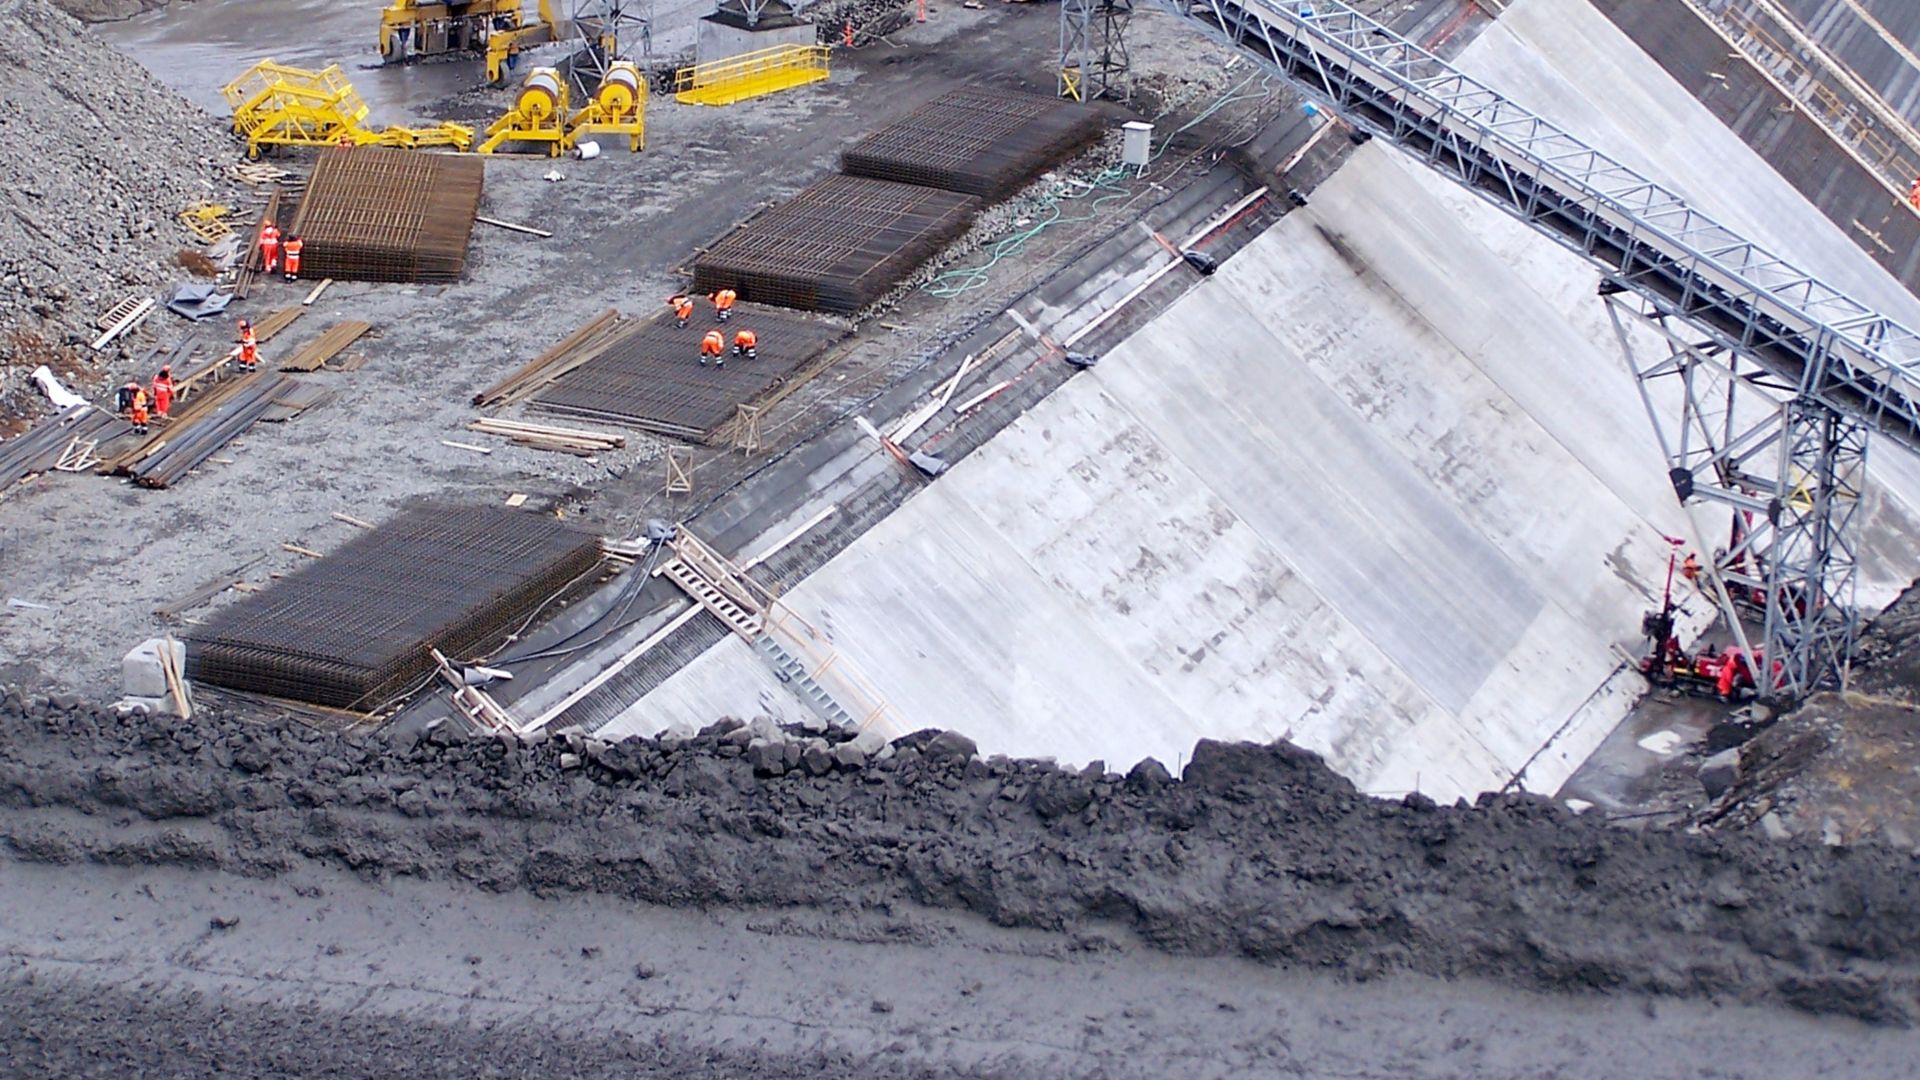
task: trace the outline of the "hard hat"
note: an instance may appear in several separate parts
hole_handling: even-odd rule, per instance
[[[171,378],[171,372],[170,365],[163,365],[159,370],[159,375],[162,377]]]

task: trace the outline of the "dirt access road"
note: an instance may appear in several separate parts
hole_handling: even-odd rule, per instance
[[[1523,1077],[1626,1076],[1908,1076],[1920,1036],[1920,939],[1906,854],[1619,830],[1524,797],[1450,808],[1364,799],[1311,755],[1288,748],[1201,744],[1182,780],[1145,766],[1126,778],[972,757],[964,738],[913,736],[864,769],[761,775],[725,732],[625,743],[332,735],[206,713],[187,724],[0,694],[0,1075],[324,1075],[961,1075]]]
[[[1913,1033],[1750,1008],[1636,998],[1575,998],[1524,994],[1477,981],[1398,976],[1357,983],[1226,958],[1166,957],[1110,931],[1078,935],[1002,930],[973,917],[903,906],[886,915],[855,911],[676,910],[597,897],[549,898],[481,893],[461,884],[399,880],[378,886],[341,872],[304,872],[265,882],[215,873],[150,868],[11,866],[0,877],[0,904],[13,913],[0,933],[0,1070],[12,1076],[270,1076],[887,1077],[978,1076],[1477,1078],[1592,1076],[1598,1059],[1608,1075],[1653,1079],[1701,1077],[1908,1076]]]

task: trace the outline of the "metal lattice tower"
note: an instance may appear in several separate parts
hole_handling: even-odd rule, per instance
[[[598,89],[613,60],[635,61],[644,70],[651,70],[653,0],[569,0],[568,16],[563,31],[571,59],[567,66],[576,91],[583,101]]]
[[[1594,263],[1603,275],[1602,293],[1648,405],[1680,500],[1696,518],[1700,503],[1717,503],[1731,510],[1725,542],[1715,545],[1697,525],[1696,540],[1717,556],[1707,570],[1734,632],[1744,635],[1736,601],[1757,601],[1770,673],[1758,673],[1763,696],[1791,700],[1844,677],[1859,621],[1853,603],[1856,530],[1868,430],[1920,450],[1920,335],[1876,313],[1692,208],[1676,195],[1454,69],[1445,62],[1340,2],[1282,4],[1271,0],[1188,0],[1180,11],[1267,63],[1361,130],[1390,140],[1465,188]],[[1652,357],[1644,356],[1646,341],[1666,342]]]
[[[1058,95],[1084,101],[1106,97],[1125,101],[1131,94],[1130,62],[1125,37],[1132,15],[1132,0],[1062,0],[1060,7]]]

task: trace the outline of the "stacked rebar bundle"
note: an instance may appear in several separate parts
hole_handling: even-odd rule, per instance
[[[840,324],[751,304],[737,304],[732,322],[719,324],[704,303],[692,324],[680,329],[668,311],[629,329],[590,359],[538,393],[531,402],[535,408],[566,415],[613,422],[621,425],[703,443],[712,442],[722,428],[736,417],[740,406],[753,404],[806,370],[809,364],[848,332]],[[699,364],[699,343],[704,332],[719,327],[729,340],[736,329],[752,329],[758,340],[755,359],[728,356],[724,369]]]
[[[1086,148],[1099,138],[1103,127],[1100,116],[1088,106],[1060,99],[984,87],[964,87],[933,101],[861,140],[841,155],[841,169],[844,174],[937,187],[997,201],[1013,194],[1047,169]]]
[[[296,380],[278,373],[256,372],[220,384],[196,394],[163,426],[158,426],[135,447],[101,464],[101,471],[131,477],[140,487],[165,488],[176,482],[268,413]]]
[[[0,495],[4,495],[5,489],[28,475],[47,471],[55,467],[76,442],[102,444],[132,431],[130,425],[113,414],[89,405],[76,405],[55,417],[48,418],[14,439],[0,443]]]
[[[302,275],[315,279],[411,282],[457,281],[462,272],[473,223],[483,192],[484,164],[477,158],[370,147],[322,151],[288,233],[303,239]]]
[[[496,507],[415,506],[264,590],[221,611],[188,636],[188,674],[211,684],[339,708],[371,711],[421,682],[433,670],[432,648],[456,659],[471,656],[518,628],[548,599],[593,568],[601,555],[598,539],[544,516]]]
[[[726,237],[695,261],[694,290],[705,293],[731,286],[745,299],[797,309],[852,314],[874,302],[934,253],[965,231],[981,204],[976,197],[919,185],[859,177],[835,176],[814,184]]]

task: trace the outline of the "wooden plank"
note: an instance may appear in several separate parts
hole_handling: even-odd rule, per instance
[[[278,367],[284,371],[310,372],[315,370],[371,329],[371,324],[359,321],[348,321],[334,325],[315,340],[281,361]]]
[[[177,669],[174,656],[174,641],[169,633],[163,637],[162,666],[167,685],[176,707],[177,713],[182,719],[192,719],[192,710],[185,694],[182,675]]]
[[[509,496],[505,501],[505,505],[509,507],[518,507],[525,504],[528,498],[527,494],[521,493],[516,493]]]
[[[301,307],[290,307],[273,311],[254,325],[254,329],[257,342],[262,343],[269,341],[284,330],[305,313]]]
[[[375,528],[372,524],[354,516],[337,511],[330,514],[333,519],[349,524],[357,528],[369,530]]]
[[[263,554],[197,587],[179,599],[154,609],[154,614],[164,618],[174,618],[186,611],[204,604],[220,593],[241,583],[241,575],[268,558]]]
[[[620,316],[615,309],[609,308],[526,364],[492,386],[474,396],[472,404],[484,406],[504,400],[525,382],[541,375],[547,366],[556,362],[597,334],[609,328]]]
[[[474,221],[513,231],[550,239],[554,235],[552,232],[483,216],[476,215]]]
[[[491,448],[442,439],[441,443],[446,446],[470,451],[489,456],[493,452]]]
[[[334,281],[330,278],[325,278],[308,294],[302,302],[302,306],[311,306],[325,291]]]
[[[514,438],[526,437],[550,441],[574,443],[587,447],[607,449],[624,447],[627,443],[625,433],[613,433],[488,418],[479,418],[469,423],[469,429],[491,434]]]
[[[324,556],[320,552],[287,542],[284,542],[280,545],[283,550],[311,558],[321,558]]]

